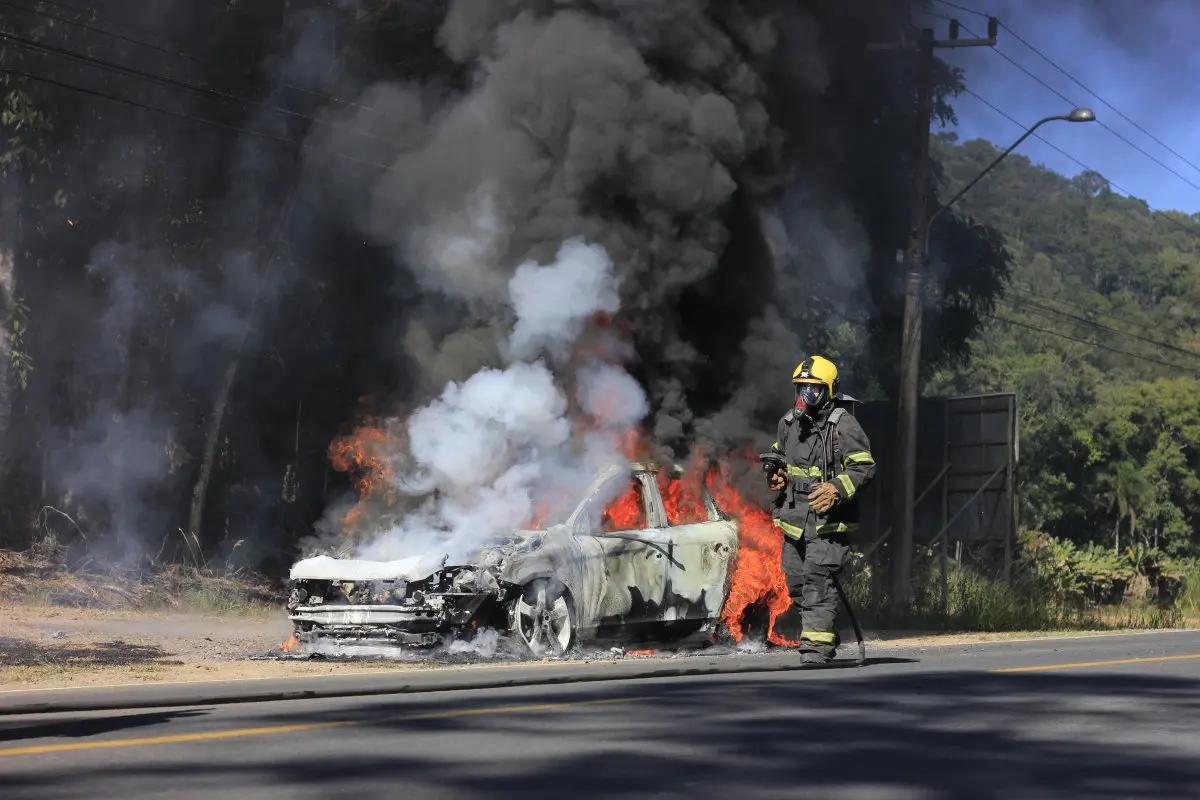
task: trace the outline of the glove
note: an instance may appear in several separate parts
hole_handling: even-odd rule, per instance
[[[781,472],[775,472],[768,477],[768,486],[770,490],[777,491],[782,489],[785,487],[787,479],[785,473]]]
[[[832,483],[822,482],[813,487],[808,497],[810,506],[821,515],[828,512],[836,503],[839,498],[838,491]]]

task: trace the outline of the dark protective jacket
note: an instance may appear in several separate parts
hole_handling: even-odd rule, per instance
[[[834,406],[823,409],[812,422],[797,418],[790,410],[779,422],[776,440],[771,449],[782,455],[788,466],[788,483],[775,497],[775,522],[786,535],[793,537],[846,533],[856,530],[860,521],[856,494],[874,477],[876,466],[870,448],[869,439],[853,415],[844,408]],[[839,499],[824,516],[809,508],[807,497],[811,487],[822,482],[830,482],[837,488]]]

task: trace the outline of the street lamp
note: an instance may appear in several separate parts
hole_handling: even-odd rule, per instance
[[[929,243],[929,232],[935,219],[943,212],[956,202],[1042,125],[1054,121],[1083,122],[1091,122],[1095,120],[1095,114],[1091,109],[1083,108],[1077,108],[1064,115],[1049,116],[1040,120],[1028,129],[1011,145],[999,155],[973,179],[955,194],[952,198],[942,205],[928,218],[923,235],[923,255],[927,260]]]
[[[906,608],[910,597],[910,576],[913,542],[917,428],[917,406],[919,394],[920,336],[922,308],[922,274],[928,258],[929,234],[933,222],[1041,126],[1052,121],[1091,122],[1096,119],[1092,109],[1077,108],[1066,114],[1043,118],[1028,129],[974,178],[931,215],[920,228],[920,260],[912,265],[907,280],[902,343],[898,430],[901,459],[899,466],[901,485],[896,495],[896,513],[900,523],[892,527],[898,534],[893,565],[893,580],[892,605],[897,612]]]

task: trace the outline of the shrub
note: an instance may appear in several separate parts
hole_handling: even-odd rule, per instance
[[[1018,568],[1028,573],[1033,582],[1044,592],[1066,602],[1106,605],[1128,600],[1170,604],[1182,595],[1189,585],[1188,576],[1200,574],[1195,561],[1173,557],[1159,549],[1139,544],[1128,547],[1118,552],[1094,543],[1080,545],[1036,531],[1024,531],[1020,534],[1021,556]]]
[[[992,632],[1027,630],[1145,628],[1180,627],[1200,613],[1200,560],[1175,558],[1155,548],[1132,546],[1118,553],[1097,544],[1079,545],[1035,531],[1021,533],[1021,547],[1011,583],[991,578],[974,568],[949,562],[944,589],[938,558],[931,553],[915,560],[912,602],[898,615],[889,605],[889,597],[873,593],[869,568],[851,575],[845,582],[847,593],[866,625],[875,627]]]

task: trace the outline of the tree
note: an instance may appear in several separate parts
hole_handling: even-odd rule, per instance
[[[1020,401],[1024,518],[1026,525],[1079,543],[1108,541],[1108,546],[1159,545],[1176,554],[1193,553],[1200,543],[1199,477],[1200,354],[1196,308],[1200,260],[1194,240],[1200,221],[1174,212],[1150,213],[1143,202],[1114,194],[1102,176],[1086,172],[1068,180],[1013,154],[963,200],[964,212],[1004,233],[1013,266],[1002,297],[981,333],[971,340],[966,358],[936,376],[928,391],[1016,390]],[[951,183],[968,180],[997,151],[984,141],[958,143],[944,135],[934,141]]]

